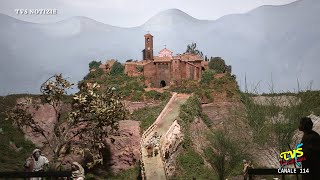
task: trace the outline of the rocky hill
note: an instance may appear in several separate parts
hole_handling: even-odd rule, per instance
[[[116,58],[123,62],[128,59],[142,59],[141,51],[144,47],[143,35],[149,30],[154,36],[155,54],[162,49],[164,44],[175,53],[181,53],[185,51],[186,45],[192,42],[196,42],[203,53],[212,56],[222,56],[232,67],[240,86],[244,88],[244,79],[246,75],[249,88],[253,87],[259,84],[262,91],[268,92],[272,80],[277,91],[297,89],[297,79],[299,79],[300,87],[306,88],[313,79],[312,88],[320,89],[320,83],[314,78],[319,76],[319,72],[314,68],[320,65],[318,59],[320,46],[319,33],[320,29],[318,16],[320,11],[319,0],[300,0],[290,4],[278,6],[263,6],[243,14],[228,15],[216,20],[198,20],[177,9],[172,9],[161,12],[140,26],[129,28],[114,27],[85,17],[75,17],[56,23],[43,24],[29,23],[12,18],[0,13],[0,22],[1,26],[0,33],[0,56],[1,60],[0,73],[0,83],[6,85],[0,87],[0,94],[5,95],[9,93],[20,93],[24,92],[33,93],[37,92],[37,88],[45,78],[60,71],[70,77],[72,81],[80,81],[87,71],[87,64],[92,60],[103,60],[111,58]]]

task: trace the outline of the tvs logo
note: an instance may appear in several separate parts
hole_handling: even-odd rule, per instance
[[[287,151],[280,154],[280,169],[281,169],[286,166],[291,164],[295,164],[299,167],[301,167],[301,162],[307,159],[302,155],[304,154],[302,150],[303,143],[301,143],[296,146],[296,149]]]

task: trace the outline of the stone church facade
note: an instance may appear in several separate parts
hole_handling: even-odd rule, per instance
[[[162,49],[157,56],[153,56],[153,36],[149,33],[144,36],[145,38],[145,48],[143,51],[143,60],[135,62],[125,62],[125,73],[129,76],[144,76],[145,80],[145,84],[149,87],[153,87],[160,88],[165,86],[174,84],[178,84],[184,79],[201,80],[202,76],[202,71],[207,68],[207,63],[200,56],[188,53],[173,55],[173,52],[166,48]]]

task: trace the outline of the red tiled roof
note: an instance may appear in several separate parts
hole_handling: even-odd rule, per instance
[[[161,52],[158,53],[164,52],[168,52],[173,53],[172,51],[166,48],[163,49],[159,51]]]
[[[184,61],[201,61],[204,59],[200,57],[200,56],[188,53],[184,53],[186,54],[179,55],[181,60]]]
[[[154,56],[154,61],[157,62],[167,61],[171,61],[173,58],[168,56],[160,57],[158,56]]]

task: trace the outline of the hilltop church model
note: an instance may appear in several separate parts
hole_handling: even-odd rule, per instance
[[[153,56],[153,36],[149,33],[144,35],[145,39],[145,49],[141,52],[143,52],[143,60],[134,62],[125,62],[125,73],[129,76],[144,76],[145,80],[145,84],[149,87],[154,87],[159,88],[164,87],[168,85],[178,84],[184,79],[201,80],[202,76],[202,71],[207,68],[207,63],[200,56],[188,53],[180,54],[173,56],[173,52],[166,48],[165,48],[160,51],[158,56]]]

